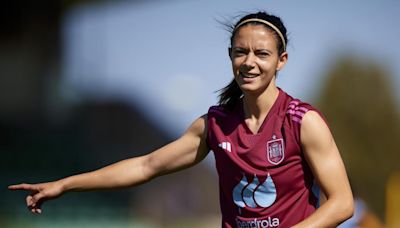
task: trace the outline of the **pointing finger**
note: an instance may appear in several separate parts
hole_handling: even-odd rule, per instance
[[[12,185],[8,186],[8,189],[13,190],[29,190],[33,191],[37,190],[37,187],[34,185],[23,183],[24,184]]]

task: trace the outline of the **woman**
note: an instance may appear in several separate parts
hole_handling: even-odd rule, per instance
[[[52,182],[36,184],[22,184],[10,186],[13,190],[19,189],[33,191],[26,199],[29,209],[34,213],[41,213],[41,206],[44,201],[58,197],[67,192],[128,187],[138,185],[148,181],[155,177],[173,172],[195,165],[207,156],[209,149],[214,152],[219,179],[222,220],[222,227],[335,227],[353,214],[353,199],[344,165],[329,129],[318,111],[310,105],[293,98],[276,86],[275,81],[277,74],[285,65],[288,59],[286,29],[278,17],[262,12],[245,16],[232,27],[231,45],[229,51],[234,77],[233,81],[221,91],[219,106],[211,107],[207,114],[197,119],[180,138],[161,148],[144,156],[124,160],[98,170],[69,177]],[[318,197],[315,190],[316,182],[327,200],[318,208]]]

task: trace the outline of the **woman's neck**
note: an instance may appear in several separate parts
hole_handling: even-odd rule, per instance
[[[273,105],[279,94],[279,90],[272,82],[267,88],[267,89],[260,94],[256,94],[244,93],[243,102],[243,107],[246,119],[248,118],[253,119],[264,119],[270,110]]]

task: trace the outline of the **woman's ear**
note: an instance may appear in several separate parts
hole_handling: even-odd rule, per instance
[[[288,59],[288,54],[287,52],[283,52],[280,56],[278,61],[277,68],[276,70],[278,71],[282,69],[283,69],[283,68],[285,65]]]
[[[232,49],[230,46],[228,49],[228,54],[230,58],[231,60],[232,58]]]

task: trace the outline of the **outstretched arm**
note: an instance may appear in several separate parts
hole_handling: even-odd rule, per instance
[[[327,200],[311,215],[306,219],[294,227],[298,228],[303,227],[335,227],[342,222],[350,217],[353,212],[353,198],[344,165],[336,145],[329,129],[324,121],[318,113],[314,111],[309,111],[303,118],[301,128],[301,141],[307,161]]]
[[[143,156],[128,159],[118,162],[97,170],[72,176],[52,182],[36,184],[21,184],[8,186],[12,190],[27,190],[33,192],[26,199],[27,207],[34,213],[41,213],[41,205],[44,201],[58,197],[67,192],[72,191],[79,191],[120,188],[134,186],[150,180],[154,177],[174,172],[194,165],[201,161],[207,155],[208,151],[206,143],[206,115],[195,121],[180,138],[161,148],[153,152]]]

